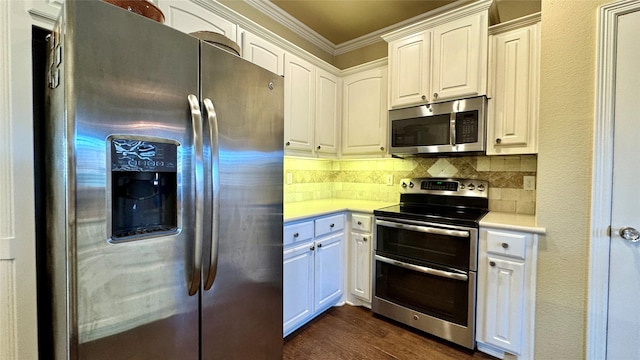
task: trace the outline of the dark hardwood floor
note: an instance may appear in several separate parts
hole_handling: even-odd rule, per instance
[[[318,359],[335,360],[365,359],[378,360],[398,359],[403,360],[453,360],[478,359],[495,360],[491,356],[478,352],[474,352],[437,338],[375,315],[367,308],[346,305],[339,307],[333,307],[315,319],[284,339],[284,360]]]

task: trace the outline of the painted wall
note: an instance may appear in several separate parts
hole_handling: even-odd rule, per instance
[[[539,225],[547,228],[547,235],[540,238],[538,266],[535,359],[581,359],[585,357],[585,339],[589,225],[595,88],[597,32],[597,13],[599,5],[611,2],[604,0],[574,1],[542,0],[542,25],[540,119],[538,170],[537,215]]]

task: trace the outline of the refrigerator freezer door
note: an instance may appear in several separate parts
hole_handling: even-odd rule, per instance
[[[194,238],[195,181],[194,142],[188,96],[199,92],[199,43],[196,39],[112,5],[97,1],[67,1],[65,6],[67,26],[65,33],[63,62],[65,67],[63,86],[53,91],[65,91],[66,105],[65,125],[58,126],[55,153],[68,157],[62,177],[68,178],[69,188],[57,190],[68,195],[68,215],[57,217],[57,222],[70,220],[67,233],[54,235],[52,242],[66,241],[66,265],[55,259],[55,271],[67,272],[67,285],[61,288],[55,283],[55,298],[69,300],[65,312],[54,315],[58,322],[69,318],[67,341],[71,359],[199,359],[199,298],[188,294],[189,283],[195,283],[196,292],[200,281],[195,259]]]
[[[211,289],[202,291],[202,359],[282,359],[282,253],[283,95],[283,78],[203,42],[201,46],[202,88],[202,100],[210,99],[214,107],[218,125],[219,201],[219,224],[217,245],[217,268]],[[204,248],[203,279],[207,279],[211,263],[216,263],[211,257],[211,246]],[[211,154],[210,148],[204,152]]]

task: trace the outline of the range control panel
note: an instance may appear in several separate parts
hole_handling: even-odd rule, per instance
[[[400,180],[400,194],[434,194],[441,195],[462,196],[487,197],[488,189],[489,185],[487,181],[472,179],[431,178],[406,178]]]

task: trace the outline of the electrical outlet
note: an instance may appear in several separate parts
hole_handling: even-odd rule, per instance
[[[288,172],[286,175],[286,180],[288,185],[292,184],[293,181],[292,177],[292,173]]]
[[[387,174],[386,177],[386,185],[391,186],[392,186],[394,182],[394,178],[393,174]]]
[[[524,190],[535,190],[535,176],[523,176],[523,186]]]

